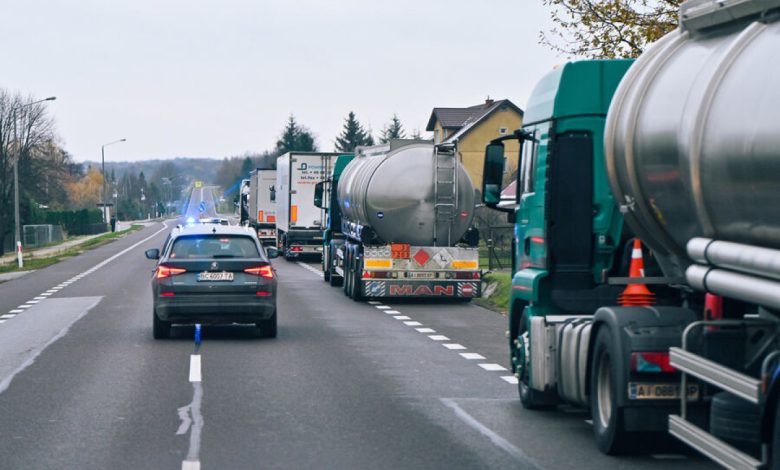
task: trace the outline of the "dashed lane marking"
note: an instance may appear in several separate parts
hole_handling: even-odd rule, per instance
[[[201,356],[198,354],[194,354],[190,356],[189,382],[202,382],[201,369]]]
[[[470,353],[460,353],[461,356],[466,359],[471,360],[482,360],[486,359],[485,357],[480,354],[476,353],[468,352]]]
[[[391,309],[391,307],[384,305],[375,305],[375,308],[382,310],[384,310]]]
[[[44,300],[46,297],[42,294],[39,296],[34,298],[33,300],[38,300],[36,301]]]
[[[448,336],[440,335],[431,335],[427,336],[432,340],[437,341],[450,341],[450,338],[446,337]]]
[[[24,304],[17,307],[19,309],[28,309],[34,306],[33,305],[25,304]]]
[[[402,313],[396,310],[385,310],[385,313],[392,314],[399,314]]]
[[[395,318],[397,320],[409,320],[412,319],[408,316],[400,315],[392,317]]]
[[[467,349],[466,347],[460,344],[456,343],[444,343],[446,344],[441,344],[446,348],[452,350],[463,350]]]
[[[511,384],[516,385],[518,384],[518,380],[517,377],[513,376],[501,376],[501,380],[502,379],[508,383]]]
[[[404,321],[404,324],[408,326],[422,326],[422,323],[421,323],[417,321]]]
[[[429,333],[435,333],[436,331],[436,330],[426,327],[422,327],[424,328],[416,328],[416,332],[417,331],[420,333],[426,334]]]
[[[9,313],[14,314],[22,313],[25,311],[21,309],[12,309],[14,310],[10,310]]]
[[[3,314],[5,315],[0,315],[0,319],[4,319],[5,320],[13,318],[17,315],[15,314]]]
[[[498,364],[494,363],[482,363],[477,365],[485,370],[490,371],[503,371],[507,370],[506,368]]]
[[[378,305],[382,303],[378,301],[377,301],[368,301],[367,303],[371,305]]]

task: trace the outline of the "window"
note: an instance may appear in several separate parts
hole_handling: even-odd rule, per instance
[[[500,129],[499,127],[499,134],[502,135],[506,135],[508,131],[509,130],[505,127],[501,127]]]
[[[170,257],[178,259],[221,258],[255,258],[260,256],[256,245],[251,237],[214,234],[214,235],[183,236],[176,239],[173,244]]]
[[[525,140],[523,146],[522,159],[520,173],[520,185],[519,189],[521,194],[533,193],[535,190],[535,183],[534,176],[537,158],[537,144],[532,140]]]

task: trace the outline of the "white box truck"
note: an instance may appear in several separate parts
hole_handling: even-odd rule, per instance
[[[334,153],[304,152],[289,152],[277,158],[276,183],[276,236],[278,248],[288,260],[307,255],[321,256],[324,224],[326,215],[324,210],[314,206],[314,197],[315,185],[319,182],[325,180],[330,173],[332,160],[340,154]]]
[[[253,227],[257,232],[258,237],[263,244],[272,246],[276,246],[276,170],[268,167],[263,167],[250,171],[250,178],[249,209],[249,225]]]

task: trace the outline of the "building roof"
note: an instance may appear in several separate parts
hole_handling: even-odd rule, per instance
[[[436,122],[440,122],[443,128],[455,130],[455,134],[449,137],[447,141],[455,140],[455,136],[461,137],[470,130],[478,123],[495,111],[507,107],[515,110],[522,117],[524,113],[522,109],[513,104],[510,100],[506,99],[494,101],[489,99],[485,103],[464,108],[434,108],[425,131],[430,131],[434,130]]]

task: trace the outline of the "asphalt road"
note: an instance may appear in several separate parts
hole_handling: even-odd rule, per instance
[[[275,339],[257,338],[254,328],[241,326],[203,327],[201,347],[195,348],[193,327],[175,327],[173,340],[152,340],[150,276],[154,263],[144,258],[143,250],[160,246],[174,221],[158,223],[104,246],[0,286],[0,469],[76,468],[83,469],[218,469],[283,468],[386,469],[575,468],[711,468],[701,457],[653,447],[644,455],[617,458],[601,455],[594,446],[587,414],[573,409],[534,413],[522,409],[507,364],[504,317],[471,304],[420,302],[353,303],[341,290],[327,286],[314,265],[274,260],[279,278],[279,336]],[[214,215],[211,190],[194,190],[187,215]],[[206,211],[197,211],[202,198]]]

